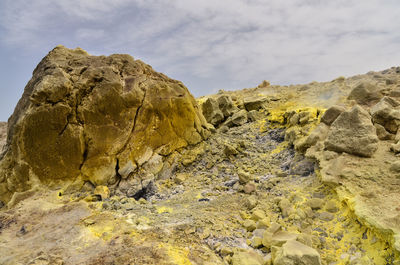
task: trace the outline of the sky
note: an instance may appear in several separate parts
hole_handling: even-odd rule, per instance
[[[36,66],[45,55],[58,44],[71,48],[80,47],[95,55],[109,55],[115,53],[126,53],[151,65],[156,70],[183,82],[195,96],[215,93],[220,89],[231,90],[257,86],[263,80],[268,80],[273,84],[285,85],[315,81],[328,81],[340,76],[348,76],[365,73],[372,70],[381,70],[400,65],[400,1],[394,0],[184,0],[0,0],[0,120],[6,121],[11,114]]]

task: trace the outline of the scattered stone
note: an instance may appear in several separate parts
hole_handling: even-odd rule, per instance
[[[271,232],[267,231],[263,233],[263,238],[262,242],[265,247],[269,248],[272,246],[281,246],[285,243],[290,240],[296,240],[298,235],[298,234],[291,233],[284,231],[278,231],[274,233],[269,233]]]
[[[244,110],[240,110],[232,115],[232,123],[237,126],[243,125],[243,124],[247,122],[248,117],[247,116],[247,112]]]
[[[325,143],[326,149],[337,152],[344,152],[364,157],[370,157],[374,154],[378,147],[377,145],[378,141],[376,130],[371,121],[370,116],[366,110],[357,105],[349,111],[341,113],[337,119],[332,124]]]
[[[225,133],[229,131],[229,127],[225,125],[224,125],[220,126],[221,127],[217,130],[220,131],[218,132]]]
[[[101,201],[102,199],[101,195],[95,194],[93,195],[89,195],[84,198],[84,201],[88,202],[92,202]]]
[[[260,237],[253,237],[251,244],[251,246],[255,248],[259,248],[263,246],[262,242],[262,238]]]
[[[367,105],[380,100],[383,96],[378,90],[376,86],[370,83],[364,82],[362,82],[351,91],[348,97],[349,100],[355,100],[358,104],[363,105]]]
[[[262,118],[262,117],[261,113],[256,110],[252,110],[247,113],[248,120],[250,120],[252,122],[256,121]]]
[[[243,102],[244,106],[247,111],[257,110],[262,109],[266,109],[268,101],[267,98],[263,97],[247,97],[249,98],[245,98]]]
[[[273,234],[281,230],[281,225],[275,222],[272,222],[270,225],[270,226],[267,231],[268,232]]]
[[[245,203],[247,208],[250,210],[256,207],[258,203],[257,198],[254,196],[250,196],[246,198],[246,203]]]
[[[329,212],[334,213],[338,211],[340,209],[336,206],[338,205],[333,201],[331,200],[327,202],[325,206],[325,209]]]
[[[94,195],[97,195],[101,196],[101,200],[105,200],[105,199],[109,198],[110,194],[110,192],[107,186],[105,186],[99,185],[101,186],[97,186],[94,191]]]
[[[257,229],[266,229],[268,228],[270,224],[270,220],[268,218],[264,218],[260,220],[258,220],[257,225]]]
[[[89,226],[95,224],[96,223],[95,220],[89,218],[84,220],[84,224],[85,226]]]
[[[287,217],[291,215],[295,211],[292,205],[289,201],[288,199],[284,198],[282,199],[281,199],[279,203],[279,207],[282,213],[283,218],[284,217]]]
[[[264,88],[270,86],[270,82],[266,80],[263,80],[262,83],[257,86],[257,88]]]
[[[255,230],[256,229],[256,225],[255,221],[250,219],[246,219],[243,224],[243,225],[246,229],[246,230],[251,232]]]
[[[293,116],[292,114],[289,120],[289,124],[292,126],[296,126],[295,125],[299,124],[300,118],[299,114],[297,113],[293,113]]]
[[[320,213],[318,217],[319,217],[320,220],[326,221],[330,221],[334,219],[334,215],[332,213],[328,212],[323,212],[321,213]]]
[[[325,123],[326,125],[330,126],[342,112],[346,111],[346,109],[345,108],[341,106],[336,105],[327,109],[321,118],[321,122]]]
[[[264,265],[264,259],[256,252],[252,250],[238,249],[240,250],[235,251],[232,257],[232,265]]]
[[[95,185],[89,181],[85,181],[81,189],[82,192],[93,192],[95,188]]]
[[[257,210],[253,211],[253,212],[251,216],[251,219],[255,221],[259,221],[260,220],[266,218],[265,212],[261,210]]]
[[[227,143],[225,143],[224,146],[224,154],[228,157],[233,155],[237,155],[239,153],[237,149],[232,145]]]
[[[322,199],[318,198],[312,198],[307,201],[307,205],[311,207],[311,209],[316,210],[322,209],[325,203],[326,202]]]
[[[283,244],[282,248],[277,251],[275,257],[273,264],[276,265],[321,265],[320,255],[317,250],[314,249],[294,240],[290,240]]]
[[[227,95],[222,95],[217,98],[217,100],[219,108],[223,114],[225,118],[229,117],[230,116],[235,112],[238,111],[238,110],[233,103],[231,97]]]
[[[310,134],[309,136],[300,138],[295,141],[294,142],[295,149],[303,153],[309,148],[312,146],[316,145],[319,141],[321,141],[325,139],[329,131],[329,127],[325,124],[324,123],[320,123]],[[295,136],[290,136],[295,138],[297,137]]]
[[[400,140],[398,143],[394,144],[391,145],[390,150],[396,154],[400,153]]]
[[[396,173],[400,173],[400,161],[396,161],[392,163],[390,167],[390,169],[391,171]]]
[[[308,123],[312,115],[311,114],[309,111],[301,111],[303,112],[299,112],[299,124],[303,126],[304,125]]]
[[[188,177],[188,173],[180,173],[176,174],[176,175],[174,179],[174,182],[177,184],[183,184],[185,182]]]
[[[389,133],[396,134],[399,128],[400,124],[400,110],[394,108],[398,106],[398,103],[392,99],[387,97],[384,97],[375,105],[371,108],[371,114],[373,122],[382,125]]]
[[[312,236],[308,234],[303,234],[305,233],[298,235],[297,241],[298,241],[303,244],[307,246],[312,247],[313,243],[312,238]]]
[[[375,129],[376,127],[376,132],[379,140],[393,140],[395,137],[396,136],[392,134],[387,131],[386,130],[382,125],[376,123],[375,125],[374,123]]]
[[[252,180],[252,178],[250,174],[241,170],[238,172],[239,182],[241,184],[245,184]]]
[[[255,183],[251,182],[250,183],[246,183],[243,188],[244,193],[249,194],[253,193],[256,189],[256,187]]]

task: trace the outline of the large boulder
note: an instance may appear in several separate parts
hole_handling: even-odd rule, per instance
[[[348,97],[349,100],[355,100],[358,104],[365,105],[369,105],[380,100],[383,96],[380,92],[375,85],[367,82],[363,82],[359,84],[350,92],[350,93]]]
[[[382,125],[385,129],[391,133],[395,134],[399,128],[400,122],[400,109],[398,109],[399,103],[395,100],[388,97],[384,97],[375,105],[371,108],[371,112],[372,118],[374,123]]]
[[[279,249],[275,255],[275,258],[273,264],[276,265],[318,265],[322,264],[321,262],[320,255],[317,250],[314,249],[294,240],[289,240]]]
[[[222,95],[217,98],[217,100],[219,108],[223,114],[225,118],[229,117],[230,116],[234,113],[238,111],[238,109],[234,104],[230,96],[226,95]]]
[[[377,149],[377,144],[378,140],[375,128],[371,121],[371,118],[368,112],[361,107],[356,105],[349,111],[341,113],[337,119],[332,124],[325,143],[326,149],[337,152],[343,152],[364,157],[371,157]]]
[[[224,119],[224,115],[222,111],[220,110],[219,106],[218,101],[213,98],[207,98],[205,102],[203,102],[202,106],[201,104],[202,112],[207,122],[215,126],[221,123]]]
[[[162,167],[153,163],[162,163],[162,158],[179,148],[198,143],[208,136],[207,124],[193,97],[182,83],[155,71],[148,65],[127,55],[117,54],[109,56],[92,56],[80,48],[68,49],[62,46],[57,46],[38,65],[8,123],[8,137],[5,151],[0,158],[0,200],[8,201],[14,192],[27,190],[35,183],[49,184],[80,179],[90,181],[97,186],[118,183],[117,179],[136,176],[139,168],[144,167],[149,160],[152,164],[148,166],[156,171]]]

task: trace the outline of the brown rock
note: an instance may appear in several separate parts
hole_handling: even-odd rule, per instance
[[[281,249],[277,251],[273,264],[276,265],[320,265],[321,263],[320,255],[317,250],[314,249],[294,240],[289,240],[283,245]]]
[[[247,111],[263,109],[265,109],[267,106],[268,101],[267,98],[263,97],[248,97],[249,98],[245,98],[243,101],[244,106]]]
[[[321,118],[321,122],[326,123],[324,124],[330,125],[334,122],[339,115],[346,110],[344,107],[335,105],[326,110],[324,114],[323,114]]]
[[[370,83],[364,82],[362,82],[354,88],[351,92],[348,97],[349,100],[355,100],[358,104],[365,105],[373,104],[375,102],[379,101],[383,96],[378,90],[376,86]]]
[[[244,193],[249,194],[253,193],[256,189],[256,187],[254,183],[250,182],[251,183],[247,183],[244,187],[243,189]]]
[[[118,174],[127,176],[154,154],[165,156],[179,148],[198,143],[209,134],[204,117],[200,112],[195,100],[183,84],[155,71],[148,65],[127,55],[116,54],[109,56],[92,56],[79,48],[72,50],[58,45],[37,66],[9,122],[7,150],[0,161],[0,179],[6,178],[8,192],[0,195],[0,200],[8,201],[12,193],[29,189],[28,179],[37,179],[46,184],[64,180],[72,180],[78,177],[89,180],[96,185],[105,185]]]
[[[217,100],[219,108],[223,114],[225,118],[229,117],[230,116],[234,113],[238,111],[238,108],[234,105],[232,100],[230,96],[226,95],[222,95],[217,98]]]
[[[224,115],[220,109],[218,103],[215,99],[211,98],[208,98],[202,105],[202,112],[204,116],[208,123],[210,123],[213,125],[217,125],[221,123],[224,119]]]
[[[247,112],[244,110],[240,110],[232,115],[232,122],[233,124],[238,126],[242,125],[247,122],[248,118],[247,116]]]
[[[249,111],[247,114],[248,120],[252,122],[256,121],[262,118],[262,117],[261,113],[255,110],[251,110],[253,111]]]
[[[317,198],[311,198],[311,199],[307,201],[307,205],[311,207],[313,210],[317,210],[323,208],[323,207],[325,203],[323,199]]]
[[[374,124],[378,138],[378,139],[383,140],[393,140],[395,137],[395,135],[391,134],[388,132],[386,130],[382,125],[378,124]]]
[[[400,124],[400,110],[395,108],[399,105],[395,100],[385,97],[371,108],[371,115],[374,123],[382,125],[389,133],[395,134],[399,128]]]
[[[396,161],[392,163],[390,167],[390,169],[391,171],[396,173],[400,173],[400,161]]]
[[[344,152],[364,157],[371,157],[377,149],[377,145],[378,139],[376,134],[376,130],[371,121],[369,113],[359,106],[357,104],[349,111],[342,113],[332,124],[325,143],[326,149],[337,152]]]

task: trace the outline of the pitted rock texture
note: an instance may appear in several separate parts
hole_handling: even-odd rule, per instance
[[[350,111],[341,113],[333,123],[327,139],[325,145],[328,150],[339,152],[344,152],[365,157],[370,157],[374,154],[378,147],[378,138],[376,134],[376,130],[371,121],[371,118],[368,112],[356,104]]]
[[[149,160],[162,163],[162,158],[179,148],[198,143],[208,136],[207,123],[198,108],[196,101],[185,86],[181,83],[153,70],[150,66],[127,55],[116,54],[109,56],[92,56],[80,48],[72,50],[58,45],[37,66],[13,114],[9,119],[8,140],[0,164],[0,200],[8,201],[13,192],[28,190],[36,180],[48,184],[58,181],[81,179],[90,181],[96,185],[112,184],[117,182],[118,178],[130,176]]]
[[[5,122],[0,122],[0,154],[1,152],[1,151],[6,142],[7,132],[7,123]]]

